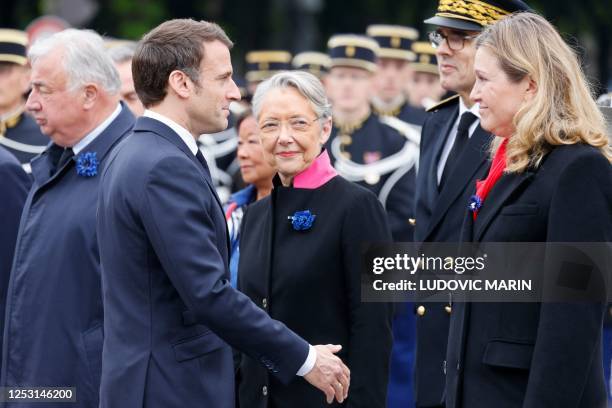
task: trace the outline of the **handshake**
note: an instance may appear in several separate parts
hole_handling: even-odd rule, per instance
[[[327,345],[320,345],[314,346],[317,354],[315,364],[311,371],[304,375],[304,379],[317,388],[324,392],[326,396],[327,403],[330,404],[336,399],[340,404],[347,398],[350,384],[350,371],[340,358],[334,355],[341,350],[342,346],[329,344]]]

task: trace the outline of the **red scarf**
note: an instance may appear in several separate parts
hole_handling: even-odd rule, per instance
[[[477,215],[487,196],[495,184],[503,174],[506,167],[506,149],[508,138],[505,138],[499,147],[493,159],[491,167],[487,176],[484,180],[476,180],[476,194],[471,197],[469,208],[473,213],[473,219],[476,220]]]

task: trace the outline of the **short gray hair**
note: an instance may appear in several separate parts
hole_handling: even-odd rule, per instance
[[[317,77],[310,73],[302,71],[285,71],[276,74],[258,85],[252,100],[255,117],[258,118],[261,111],[261,105],[268,92],[274,89],[291,87],[298,91],[302,96],[308,100],[318,118],[323,120],[332,118],[331,105],[328,100],[325,90],[321,82]]]
[[[110,57],[115,64],[120,64],[126,62],[131,61],[135,53],[138,44],[135,42],[127,42],[126,42],[113,46],[107,50]]]
[[[118,94],[121,85],[118,73],[104,46],[104,42],[99,34],[91,30],[66,29],[34,43],[30,49],[28,55],[32,65],[40,58],[58,50],[64,51],[63,65],[67,76],[69,89],[73,90],[88,83],[96,83],[110,94]]]

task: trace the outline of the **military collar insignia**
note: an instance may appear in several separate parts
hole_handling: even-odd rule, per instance
[[[370,116],[371,114],[369,111],[368,114],[364,117],[352,122],[344,122],[337,120],[334,121],[334,126],[339,129],[339,134],[346,135],[350,135],[356,131],[360,129]]]
[[[25,109],[25,105],[22,105],[16,110],[10,113],[4,117],[0,118],[0,135],[4,135],[7,129],[15,127],[20,121],[23,113]]]
[[[372,108],[375,113],[380,116],[391,116],[395,117],[398,116],[404,106],[405,102],[406,102],[404,98],[399,98],[398,102],[393,103],[384,105],[380,103],[373,100],[372,103]]]
[[[436,110],[447,105],[449,105],[452,103],[458,102],[459,95],[457,94],[452,96],[441,101],[427,109],[426,111],[429,112]]]

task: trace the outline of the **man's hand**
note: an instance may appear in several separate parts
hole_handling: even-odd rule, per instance
[[[341,404],[348,395],[350,380],[350,371],[346,365],[334,354],[340,351],[343,346],[327,344],[329,345],[320,345],[314,346],[317,354],[315,364],[312,370],[303,376],[308,382],[325,393],[328,404],[331,404],[335,398]]]

